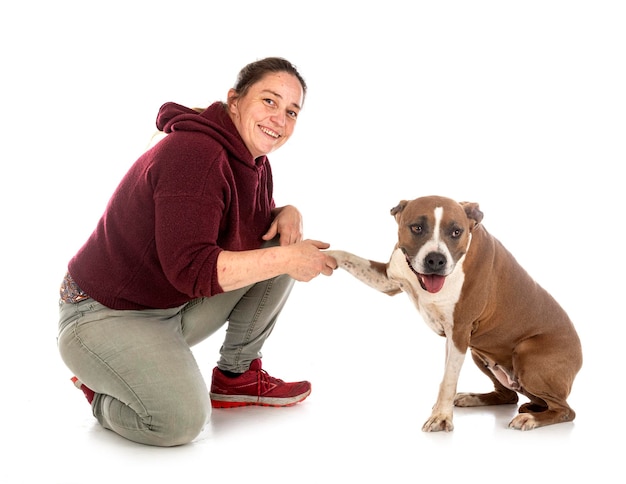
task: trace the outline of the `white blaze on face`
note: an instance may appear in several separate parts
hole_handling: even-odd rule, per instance
[[[452,256],[447,246],[442,238],[441,232],[441,228],[444,211],[442,207],[436,207],[433,213],[434,218],[433,230],[432,230],[430,239],[419,249],[412,263],[413,267],[420,273],[427,273],[431,271],[425,265],[426,256],[432,252],[438,252],[445,256],[447,261],[445,271],[447,275],[452,269],[449,264],[452,262]]]

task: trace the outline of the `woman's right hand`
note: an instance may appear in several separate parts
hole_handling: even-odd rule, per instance
[[[320,241],[307,239],[292,245],[282,247],[281,249],[290,251],[288,262],[288,266],[287,274],[297,281],[307,282],[322,274],[330,276],[337,267],[337,263],[335,259],[321,250],[330,248],[330,244]]]

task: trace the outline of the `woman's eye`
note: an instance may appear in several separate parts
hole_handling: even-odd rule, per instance
[[[271,98],[267,98],[263,101],[267,104],[272,106],[275,105],[274,100],[270,99]]]
[[[298,113],[295,111],[289,110],[287,113],[291,118],[296,119],[298,117]]]

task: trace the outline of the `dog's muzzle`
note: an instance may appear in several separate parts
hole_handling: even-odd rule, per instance
[[[415,269],[407,252],[403,249],[407,263],[412,272],[416,275],[420,286],[426,291],[433,294],[439,292],[443,287],[446,275],[443,275],[447,266],[447,260],[445,256],[439,252],[431,252],[425,256],[423,266],[429,273],[423,273],[419,272]]]

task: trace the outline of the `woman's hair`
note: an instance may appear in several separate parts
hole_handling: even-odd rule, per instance
[[[302,87],[303,93],[303,102],[307,91],[307,86],[304,79],[293,64],[285,59],[278,57],[268,57],[251,63],[240,70],[234,88],[238,97],[242,97],[248,92],[249,88],[269,73],[279,73],[284,72],[295,76],[299,81]]]

